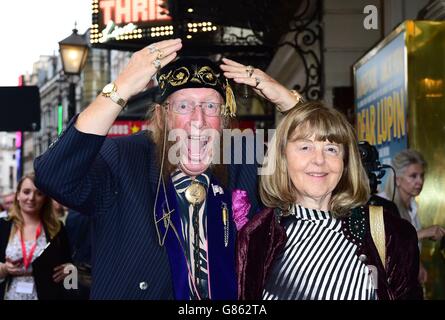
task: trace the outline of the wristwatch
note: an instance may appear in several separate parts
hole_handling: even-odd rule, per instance
[[[121,106],[123,108],[125,108],[127,101],[121,98],[117,92],[117,87],[115,83],[113,82],[106,84],[101,93],[103,95],[101,96],[108,97],[114,102]]]

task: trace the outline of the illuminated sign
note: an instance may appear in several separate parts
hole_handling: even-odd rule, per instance
[[[138,120],[134,121],[120,120],[116,120],[113,124],[108,133],[108,137],[125,136],[130,135],[138,132],[142,130],[147,130],[148,128],[148,122],[146,121],[142,121]]]
[[[387,164],[400,151],[407,147],[407,95],[406,88],[407,76],[406,71],[407,57],[404,34],[402,33],[390,41],[378,51],[374,52],[366,62],[355,66],[355,98],[357,122],[357,132],[359,140],[365,140],[378,148],[381,162]]]
[[[158,5],[163,4],[164,1],[152,0],[103,0],[99,2],[99,8],[102,18],[102,24],[107,25],[109,21],[113,21],[117,24],[122,24],[152,21],[171,20],[171,18],[166,15],[167,11]]]
[[[164,0],[92,0],[92,24],[90,34],[90,41],[92,46],[116,48],[136,47],[140,44],[146,45],[148,39],[163,37],[168,38],[173,36],[173,26]],[[157,41],[161,39],[153,39]]]
[[[401,33],[392,39],[388,38],[381,47],[372,51],[354,66],[355,97],[356,115],[357,120],[356,124],[358,139],[367,141],[377,147],[381,163],[389,165],[396,154],[408,147],[407,110],[408,106],[407,79],[407,51],[405,45],[405,33]],[[382,185],[386,182],[387,175],[382,180]]]

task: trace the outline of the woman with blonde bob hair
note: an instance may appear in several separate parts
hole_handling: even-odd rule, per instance
[[[354,130],[341,113],[318,102],[312,102],[299,105],[286,114],[277,128],[275,136],[269,146],[267,165],[274,170],[260,179],[260,195],[264,204],[269,207],[258,214],[241,229],[238,236],[238,253],[239,299],[291,300],[334,300],[421,299],[421,289],[416,280],[419,256],[415,231],[410,224],[389,214],[379,208],[375,210],[366,205],[370,192],[367,176],[361,163],[357,140]],[[372,218],[376,212],[380,220]]]
[[[22,177],[18,183],[13,205],[7,218],[0,219],[0,299],[15,300],[33,300],[45,298],[36,286],[34,275],[33,263],[51,240],[62,230],[61,237],[66,235],[61,223],[57,218],[53,210],[52,200],[35,187],[35,175],[31,173]],[[53,270],[53,281],[60,282],[68,275],[64,273],[65,264],[59,265]],[[69,259],[70,255],[69,247],[67,246],[61,250],[60,260]],[[63,297],[57,293],[53,296],[59,299]],[[50,291],[46,290],[45,295]]]
[[[268,162],[273,162],[276,169],[275,174],[261,176],[260,189],[261,198],[266,206],[273,208],[277,207],[286,210],[296,201],[297,189],[288,173],[288,160],[280,155],[286,154],[286,147],[289,143],[297,140],[308,139],[314,136],[315,141],[329,141],[343,147],[342,153],[344,154],[343,161],[344,170],[330,200],[330,208],[335,217],[339,218],[347,215],[350,209],[363,205],[367,202],[370,192],[368,178],[361,162],[354,130],[338,111],[332,108],[327,108],[318,103],[310,102],[291,110],[287,116],[281,122],[276,131],[275,140],[268,155]]]

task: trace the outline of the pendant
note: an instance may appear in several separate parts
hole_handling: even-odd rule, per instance
[[[203,185],[199,183],[195,182],[191,182],[193,183],[186,189],[185,193],[185,197],[189,203],[193,205],[197,205],[201,204],[204,200],[206,196],[206,191]]]
[[[222,217],[224,229],[224,246],[226,247],[228,246],[229,234],[229,220],[228,213],[227,204],[223,202],[222,205]]]

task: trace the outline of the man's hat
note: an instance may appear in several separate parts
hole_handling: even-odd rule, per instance
[[[226,105],[223,111],[223,115],[234,117],[236,113],[236,104],[233,92],[228,81],[224,76],[217,65],[207,58],[200,58],[182,57],[170,63],[161,69],[157,75],[157,79],[161,93],[161,98],[164,100],[173,93],[179,90],[189,88],[210,88],[219,92],[225,100]]]

